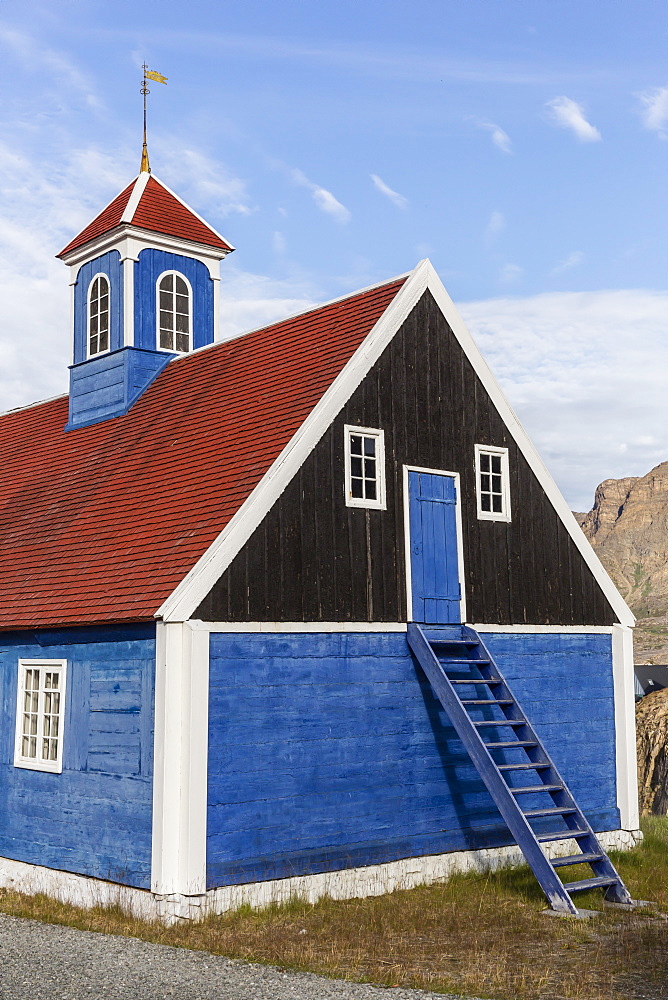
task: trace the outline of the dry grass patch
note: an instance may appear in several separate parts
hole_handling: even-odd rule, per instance
[[[646,840],[642,847],[614,857],[634,896],[653,901],[652,909],[631,914],[608,910],[592,921],[562,920],[541,915],[545,899],[528,869],[504,870],[494,874],[456,876],[446,883],[360,900],[322,900],[313,906],[297,900],[258,911],[247,907],[194,924],[169,927],[137,921],[114,909],[81,910],[40,897],[6,893],[0,900],[3,912],[100,932],[129,935],[146,940],[358,981],[493,997],[497,1000],[611,1000],[636,998],[666,1000],[668,991],[668,819],[649,818],[645,824]],[[578,897],[579,906],[600,908],[601,896],[594,893]]]

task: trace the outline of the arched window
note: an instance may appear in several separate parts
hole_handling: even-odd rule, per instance
[[[191,335],[191,295],[190,288],[185,278],[177,272],[166,272],[158,281],[158,347],[167,350],[187,353],[190,349]]]
[[[109,350],[109,280],[104,274],[97,274],[91,283],[89,291],[88,306],[88,352],[89,356],[100,354]]]

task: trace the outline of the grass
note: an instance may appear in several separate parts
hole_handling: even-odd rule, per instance
[[[170,927],[136,920],[115,909],[83,910],[42,897],[3,892],[0,896],[0,912],[99,932],[133,936],[139,939],[361,982],[467,994],[504,1000],[662,1000],[668,997],[668,818],[650,817],[643,821],[645,841],[639,848],[612,857],[635,898],[651,900],[651,908],[628,913],[608,909],[590,921],[562,920],[541,915],[546,901],[528,868],[455,876],[446,883],[359,900],[322,900],[313,905],[297,900],[255,911],[248,907],[196,923]],[[599,909],[601,894],[591,893],[578,896],[578,906]]]

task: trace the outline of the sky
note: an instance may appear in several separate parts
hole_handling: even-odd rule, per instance
[[[216,0],[0,0],[0,411],[67,391],[70,344],[68,271],[54,255],[138,173],[141,146],[141,63],[167,76],[168,85],[152,84],[149,99],[149,149],[153,171],[238,248],[222,265],[221,326],[226,337],[410,270],[428,255],[573,510],[588,510],[600,480],[643,474],[668,457],[668,4],[660,0],[409,0]]]

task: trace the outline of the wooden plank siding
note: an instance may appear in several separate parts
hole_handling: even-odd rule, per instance
[[[0,705],[6,724],[0,728],[0,856],[18,861],[69,871],[143,888],[150,888],[152,818],[154,685],[155,667],[155,626],[150,624],[0,634]],[[20,768],[13,765],[19,658],[66,659],[68,676],[65,712],[63,722],[63,769],[61,774]]]
[[[198,608],[194,617],[211,621],[403,621],[407,620],[403,516],[403,464],[460,473],[467,618],[470,622],[609,625],[617,620],[607,601],[459,345],[431,294],[426,293],[258,528]],[[344,498],[344,424],[382,428],[386,435],[387,511],[347,507]],[[475,490],[474,444],[508,447],[512,522],[478,521]]]
[[[511,836],[444,711],[410,652],[405,635],[398,633],[215,633],[211,635],[207,836],[207,887],[341,869],[452,851],[498,847],[511,843]],[[552,634],[485,634],[518,697],[592,825],[597,831],[618,829],[620,820],[616,802],[615,739],[610,635]]]

